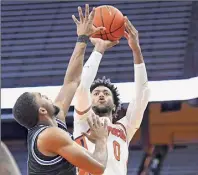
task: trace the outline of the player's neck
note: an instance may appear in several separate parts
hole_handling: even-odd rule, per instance
[[[37,123],[51,126],[57,126],[57,123],[55,119],[51,118],[48,116],[46,117],[39,117],[39,122]]]

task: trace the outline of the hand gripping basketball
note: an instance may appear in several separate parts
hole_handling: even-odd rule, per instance
[[[94,34],[92,37],[96,38],[100,38],[104,40],[108,40],[113,41],[119,40],[123,35],[124,37],[124,32],[125,28],[124,23],[124,17],[121,11],[118,9],[112,6],[106,5],[101,5],[103,6],[98,6],[95,11],[94,20],[93,18],[93,23],[95,27],[103,26],[107,29],[104,31],[100,31]]]
[[[131,22],[129,20],[126,16],[125,19],[125,26],[126,30],[124,35],[125,37],[128,41],[129,46],[130,46],[133,51],[138,50],[140,49],[139,42],[139,37],[138,32]]]

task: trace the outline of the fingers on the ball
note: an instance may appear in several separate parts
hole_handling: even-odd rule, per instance
[[[106,30],[106,27],[100,26],[102,27],[97,27],[99,31],[100,30],[102,31]]]
[[[138,33],[138,32],[132,23],[131,23],[129,20],[130,24],[131,27],[134,32],[134,33]]]
[[[85,7],[85,20],[88,20],[89,16],[89,4],[86,4]]]
[[[124,35],[126,39],[129,39],[129,34],[125,31],[124,30]]]
[[[80,22],[83,22],[84,18],[82,10],[82,9],[79,5],[78,10],[79,14]]]
[[[128,25],[131,27],[132,27],[131,23],[126,15],[126,21],[125,21],[127,24]]]
[[[130,25],[130,22],[127,16],[126,17],[125,15],[124,20],[127,25]]]
[[[128,33],[132,32],[131,31],[131,30],[128,24],[127,23],[126,21],[125,24],[125,28]]]
[[[130,34],[131,34],[135,36],[135,32],[130,26],[125,23],[125,28],[129,35]]]
[[[104,27],[97,27],[95,30],[95,32],[101,31],[105,31],[107,29]]]
[[[136,34],[137,36],[138,32],[136,29],[132,28],[132,32],[135,36]]]
[[[124,19],[125,23],[125,27],[132,31],[134,32],[132,33],[138,33],[138,32],[131,22],[129,20],[127,16],[125,16]]]
[[[131,21],[128,20],[128,24],[130,28],[131,28],[134,33],[138,33],[138,32],[134,26],[131,22]]]
[[[72,18],[73,20],[76,24],[77,26],[79,23],[79,22],[75,16],[76,15],[72,15]]]

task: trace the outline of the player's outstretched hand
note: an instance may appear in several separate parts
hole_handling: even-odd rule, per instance
[[[96,143],[97,141],[102,139],[103,140],[105,139],[106,140],[108,136],[107,121],[108,120],[104,120],[104,122],[101,122],[99,116],[98,116],[93,113],[91,117],[87,119],[88,124],[90,128],[90,133],[81,133],[85,136],[93,143]]]
[[[128,41],[128,43],[131,49],[134,51],[140,48],[139,41],[139,37],[138,32],[133,25],[125,15],[125,28],[126,30],[124,34],[125,37]]]
[[[82,9],[79,5],[78,10],[79,16],[79,20],[74,16],[76,15],[72,15],[72,17],[77,26],[77,34],[78,36],[83,35],[90,36],[97,32],[97,31],[104,30],[105,30],[105,27],[97,27],[97,28],[93,26],[93,21],[95,13],[95,8],[92,9],[91,14],[89,11],[89,6],[87,3],[85,6],[85,15],[83,15]]]
[[[94,50],[95,50],[103,54],[104,54],[105,51],[110,48],[118,44],[119,42],[120,41],[115,41],[103,40],[99,38],[90,38],[91,43],[95,46]]]

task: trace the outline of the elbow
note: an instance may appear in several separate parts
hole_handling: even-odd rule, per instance
[[[100,175],[104,173],[105,169],[105,168],[101,169],[100,170],[100,171],[93,173],[96,175]]]
[[[79,86],[81,82],[81,79],[80,78],[76,78],[78,79],[74,80],[74,84],[75,82],[77,86]]]
[[[78,85],[79,86],[81,82],[81,76],[78,77],[74,80]]]
[[[91,172],[90,173],[95,175],[99,175],[103,174],[106,168],[105,166],[100,166],[100,167],[95,169]]]
[[[74,84],[78,87],[80,85],[81,81],[81,77],[77,77],[79,78],[74,78],[66,79],[64,80],[64,84],[70,84],[70,83]]]

